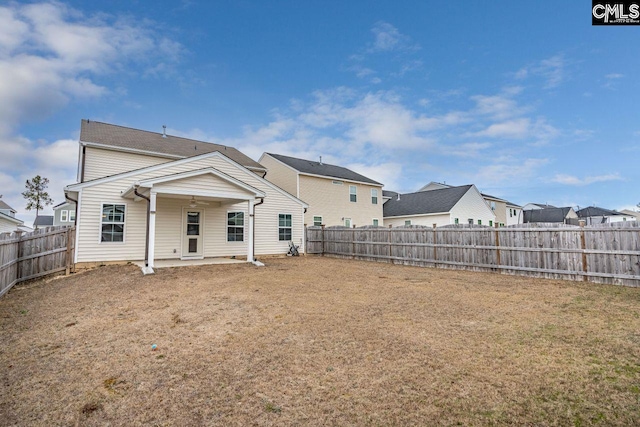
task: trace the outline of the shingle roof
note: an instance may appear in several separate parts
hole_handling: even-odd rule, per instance
[[[386,202],[383,206],[383,217],[426,214],[446,212],[449,212],[453,207],[472,186],[470,185],[461,186],[404,194],[400,194],[400,201],[395,197]]]
[[[111,146],[115,148],[135,150],[183,158],[202,154],[217,151],[245,167],[264,170],[264,167],[235,148],[217,144],[168,135],[164,138],[162,133],[140,130],[106,123],[91,121],[82,119],[81,124],[80,142],[92,143]]]
[[[531,203],[531,204],[536,206],[542,209],[549,208],[556,208],[555,206],[547,204],[545,204]]]
[[[14,209],[5,202],[2,200],[0,200],[0,209],[6,209],[15,211],[15,209]]]
[[[523,223],[548,222],[552,223],[555,222],[564,222],[568,213],[571,209],[571,207],[566,207],[558,208],[555,207],[551,208],[537,209],[527,210],[523,211]]]
[[[397,197],[398,193],[393,191],[388,190],[384,190],[382,191],[383,197],[389,197],[394,198],[392,197]]]
[[[581,218],[596,216],[608,216],[623,215],[622,213],[603,208],[597,207],[586,207],[575,212]]]
[[[334,178],[338,178],[347,180],[356,181],[378,185],[384,185],[380,183],[343,167],[302,159],[277,154],[269,153],[265,153],[270,156],[303,173],[318,175]]]
[[[35,218],[33,226],[49,226],[53,225],[54,217],[50,215],[40,215]]]

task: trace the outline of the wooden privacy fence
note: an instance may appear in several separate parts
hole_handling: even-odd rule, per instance
[[[636,221],[625,222],[584,227],[556,224],[527,224],[498,228],[464,225],[453,225],[435,228],[411,226],[393,228],[369,227],[358,228],[309,226],[306,231],[306,253],[419,266],[490,271],[539,277],[579,280],[630,286],[640,286],[640,224]]]
[[[49,274],[64,271],[68,274],[74,267],[73,261],[74,257],[75,228],[63,227],[45,227],[23,235],[21,232],[0,234],[0,296],[4,295],[11,287],[20,282],[40,277]]]

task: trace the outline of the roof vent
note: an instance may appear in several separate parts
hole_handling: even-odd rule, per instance
[[[322,156],[319,156],[319,164],[322,165]]]
[[[400,199],[400,193],[398,193],[397,196],[397,201],[401,200]]]
[[[163,133],[162,137],[165,138],[167,137],[166,132],[166,125],[161,126],[163,127]]]

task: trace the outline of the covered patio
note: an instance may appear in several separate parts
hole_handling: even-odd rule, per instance
[[[248,262],[254,262],[254,207],[264,202],[265,193],[214,168],[204,168],[135,182],[122,193],[122,198],[131,199],[135,203],[147,202],[145,260],[142,266],[144,274],[153,273],[154,268],[191,265]],[[236,256],[243,259],[231,259]]]

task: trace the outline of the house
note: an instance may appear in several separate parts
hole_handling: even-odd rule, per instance
[[[523,210],[523,219],[524,223],[560,223],[578,225],[578,216],[572,207],[550,207],[548,208],[538,208]]]
[[[15,218],[16,210],[11,207],[7,203],[0,199],[0,233],[11,233],[18,230],[22,231],[22,227],[24,226],[24,222],[16,217]]]
[[[482,196],[488,204],[495,215],[495,223],[497,223],[501,226],[510,225],[514,225],[522,222],[522,218],[520,214],[521,207],[504,199],[489,195],[485,193],[481,193]],[[452,186],[445,183],[432,182],[422,187],[419,191],[428,191],[436,189],[451,188]]]
[[[53,207],[54,214],[53,217],[53,226],[70,226],[75,224],[75,220],[76,208],[75,204],[68,202],[63,202]]]
[[[549,204],[530,203],[528,203],[522,207],[522,210],[542,209],[551,208],[555,208],[557,207]]]
[[[305,214],[304,223],[308,225],[342,225],[348,227],[370,225],[382,225],[383,211],[382,189],[383,184],[343,167],[324,163],[307,160],[271,153],[264,153],[258,161],[268,169],[266,179],[283,189],[308,203],[309,207]]]
[[[636,220],[636,216],[624,214],[624,213],[602,208],[593,206],[589,207],[586,207],[577,211],[576,213],[580,219],[585,220],[587,225],[595,224],[619,222]]]
[[[221,257],[238,257],[253,263],[256,255],[285,254],[291,241],[304,251],[303,214],[307,204],[263,178],[266,168],[232,147],[104,123],[82,120],[79,144],[78,182],[65,187],[65,198],[76,204],[76,264],[90,263],[144,261],[145,272],[152,272],[156,260],[188,260]]]
[[[633,216],[636,220],[640,221],[640,212],[627,209],[624,209],[620,211],[620,212],[626,215]]]
[[[54,224],[54,219],[53,215],[37,215],[35,219],[33,224],[33,228],[38,229],[36,228],[42,227],[53,226]]]
[[[384,226],[420,225],[431,226],[435,224],[439,226],[454,224],[474,224],[490,226],[494,226],[497,217],[474,184],[465,186],[447,187],[405,194],[386,192],[384,194],[390,199],[384,203]]]

